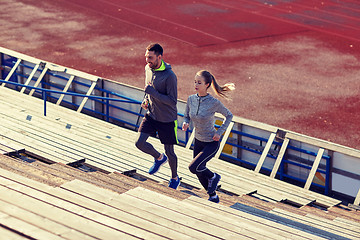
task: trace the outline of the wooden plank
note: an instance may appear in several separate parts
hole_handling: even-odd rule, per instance
[[[289,194],[301,197],[307,199],[314,199],[320,204],[324,206],[329,207],[337,205],[341,203],[341,201],[312,191],[308,190],[274,178],[274,179],[262,174],[256,173],[255,172],[245,168],[237,166],[235,168],[233,164],[224,161],[220,161],[216,162],[217,165],[212,166],[214,160],[208,163],[215,169],[218,167],[225,170],[219,170],[219,172],[223,171],[227,171],[235,176],[241,176],[252,179],[252,182],[265,184],[272,188],[280,190]]]
[[[40,63],[39,63],[35,65],[32,71],[28,77],[25,83],[24,84],[24,85],[29,85],[30,82],[37,71],[40,65]],[[25,89],[27,88],[24,86],[20,91],[20,93],[24,93]]]
[[[360,158],[360,150],[348,147],[334,143],[304,135],[297,133],[289,131],[287,133],[287,137],[290,139],[301,142],[305,143],[332,151],[337,152],[357,158]]]
[[[52,128],[50,122],[44,121],[41,122],[36,120],[41,120],[34,117],[30,122],[16,121],[15,119],[10,123],[8,119],[2,118],[3,115],[0,115],[0,119],[6,124],[7,128],[11,128],[15,131],[18,131],[27,135],[33,138],[37,141],[57,147],[55,149],[48,147],[50,149],[56,150],[57,152],[61,152],[71,157],[72,156],[79,157],[79,160],[84,159],[92,160],[99,163],[102,161],[110,163],[110,159],[114,159],[114,156],[109,156],[109,154],[103,151],[99,148],[100,150],[95,149],[91,146],[91,142],[88,140],[86,134],[83,138],[79,138],[73,134],[69,134],[64,127],[63,129]],[[132,167],[130,167],[124,164],[116,163],[114,161],[115,169],[123,171],[135,169]],[[122,156],[116,156],[121,159]],[[13,128],[10,124],[14,124]],[[86,143],[90,143],[89,147]],[[93,140],[96,141],[96,138]]]
[[[20,57],[18,60],[17,58],[17,61],[14,65],[11,70],[8,74],[6,78],[3,80],[8,81],[9,81],[9,80],[13,74],[17,69],[17,68],[21,62],[21,61]],[[2,83],[1,86],[4,87],[5,87],[6,83]]]
[[[36,64],[42,61],[38,59],[21,53],[11,50],[6,48],[0,47],[0,52],[10,56],[12,56],[19,59],[32,63]]]
[[[24,147],[25,152],[30,152],[48,159],[48,160],[56,162],[62,162],[66,164],[72,162],[79,161],[83,159],[82,157],[75,158],[72,156],[68,156],[68,154],[63,152],[59,152],[55,147],[50,147],[42,142],[37,142],[33,139],[8,129],[0,126],[0,139],[6,139]]]
[[[47,62],[48,69],[52,71],[60,72],[64,72],[63,73],[67,71],[67,68],[63,66],[58,65],[50,62]]]
[[[135,218],[133,213],[114,208],[109,205],[104,205],[101,201],[105,200],[110,201],[119,194],[109,190],[100,188],[94,185],[77,180],[64,185],[60,188],[55,188],[39,183],[16,174],[12,176],[10,172],[0,169],[0,175],[5,178],[0,180],[0,185],[12,186],[10,188],[35,197],[40,200],[46,202],[63,209],[66,209],[74,213],[81,212],[84,217],[95,221],[114,229],[119,229],[134,236],[147,239],[165,239],[158,232],[163,232],[171,237],[175,239],[188,239],[183,234],[179,234],[168,232],[168,226],[159,227],[156,221],[144,221],[141,213]],[[151,228],[155,229],[153,232]],[[155,219],[153,215],[152,219]]]
[[[79,111],[79,114],[82,110],[88,99],[88,98],[89,97],[84,97],[82,101],[77,110],[78,113]],[[91,94],[94,89],[96,85],[96,82],[92,82],[92,83],[86,94],[88,96]]]
[[[137,168],[143,168],[144,174],[148,175],[147,174],[148,168],[152,165],[153,159],[146,154],[142,154],[139,150],[135,149],[133,144],[129,144],[129,138],[127,137],[124,139],[117,136],[118,135],[125,135],[120,133],[124,131],[130,133],[135,139],[136,133],[132,131],[128,130],[115,126],[110,126],[114,129],[109,129],[109,124],[103,129],[105,134],[101,135],[102,128],[96,127],[98,128],[90,129],[86,126],[79,126],[82,128],[80,129],[74,125],[71,129],[66,129],[66,131],[60,134],[63,135],[67,132],[75,134],[68,137],[74,140],[78,139],[77,135],[82,136],[81,141],[85,141],[84,144],[90,144],[86,147],[91,148],[95,147],[95,151],[99,150],[106,152],[107,156],[110,153],[112,157],[108,159],[117,158],[123,158],[125,157],[131,159],[131,165]],[[38,125],[43,126],[44,130],[49,128],[46,126],[51,126],[53,122],[60,126],[61,121],[57,120],[48,122],[49,117],[38,117],[40,118],[33,117],[30,124],[37,122],[37,120],[41,120]],[[169,171],[162,175],[166,176],[166,182],[169,178]],[[184,173],[191,175],[186,166],[184,169]],[[85,121],[90,119],[83,118],[85,119],[81,121],[83,125],[86,122],[93,122],[91,121]],[[200,186],[197,180],[193,177],[191,178],[194,179],[194,184]],[[158,180],[165,180],[164,178],[159,179],[158,176],[153,176]],[[142,163],[143,160],[146,160],[147,164]],[[56,135],[59,133],[53,132],[52,135]],[[16,113],[16,115],[21,114],[25,114],[23,113]],[[159,142],[159,146],[163,147]],[[107,134],[104,130],[106,128]],[[112,138],[108,138],[109,135]],[[120,168],[115,170],[121,170]],[[140,157],[137,161],[136,159]],[[191,157],[187,159],[188,161]],[[136,156],[134,153],[135,150]]]
[[[353,204],[356,206],[359,206],[360,204],[360,189],[359,189]]]
[[[124,152],[124,151],[120,144],[109,139],[104,136],[102,140],[97,131],[94,131],[92,136],[89,135],[89,129],[85,129],[82,133],[73,129],[67,129],[57,121],[50,121],[51,119],[42,116],[40,117],[33,117],[31,121],[21,122],[23,121],[16,122],[17,129],[13,131],[19,130],[27,132],[32,132],[37,135],[42,136],[52,142],[58,142],[60,148],[65,150],[70,153],[76,153],[81,154],[82,157],[86,158],[86,162],[101,168],[107,171],[109,170],[105,165],[112,167],[112,171],[116,170],[119,171],[127,171],[135,169],[143,164],[136,159],[140,157],[133,154],[134,149],[133,145],[129,147],[129,140],[124,141],[123,145],[127,146],[129,152]],[[11,116],[23,118],[27,115],[23,113],[15,113],[11,115],[8,111],[9,118]],[[148,157],[149,167],[153,160]],[[148,168],[143,170],[147,173]],[[70,150],[67,146],[71,146]]]
[[[253,127],[254,128],[263,130],[269,132],[277,132],[279,128],[271,125],[260,122],[255,121],[248,119],[243,118],[238,116],[233,116],[233,117],[232,121],[241,125],[245,125],[249,127]]]
[[[24,147],[20,145],[18,145],[12,142],[5,140],[7,139],[0,138],[0,145],[6,146],[17,151],[19,151],[19,152],[24,150]]]
[[[358,231],[347,228],[346,227],[345,225],[339,226],[339,224],[330,220],[316,216],[311,214],[306,214],[308,215],[304,216],[297,214],[292,213],[283,209],[276,208],[271,211],[271,212],[291,220],[305,224],[305,225],[314,227],[318,229],[324,230],[324,231],[344,237],[352,239],[355,239],[360,238],[360,233],[358,228]]]
[[[11,148],[4,145],[0,144],[0,150],[1,150],[5,152],[12,152],[15,150]]]
[[[14,147],[15,146],[8,146],[10,145],[3,142],[6,142],[1,139],[0,140],[0,149],[9,153],[25,152],[24,151],[26,150],[22,147],[18,146]]]
[[[174,215],[177,218],[173,219],[181,224],[185,224],[189,226],[194,226],[197,230],[208,234],[218,238],[229,239],[242,239],[253,238],[252,236],[248,236],[249,232],[244,233],[244,228],[236,224],[228,224],[232,219],[225,222],[226,217],[224,213],[223,216],[215,215],[209,211],[203,211],[203,209],[196,207],[192,205],[149,190],[141,187],[137,187],[128,191],[118,197],[123,198],[127,196],[126,200],[131,202],[134,199],[139,199],[144,202],[150,202],[157,206],[167,210],[169,212],[168,216]],[[259,236],[260,234],[255,235]]]
[[[229,126],[228,126],[220,143],[219,149],[215,155],[215,158],[219,158],[222,151],[230,134],[232,129],[234,125],[234,122],[230,122]]]
[[[75,76],[73,75],[71,75],[64,88],[63,91],[65,93],[67,92],[74,79]],[[60,105],[60,104],[63,99],[65,95],[66,94],[61,94],[56,103],[56,105]]]
[[[338,224],[347,228],[354,230],[359,233],[360,229],[360,222],[355,220],[350,220],[341,216],[338,216],[332,221],[336,224]],[[358,218],[357,220],[359,220]]]
[[[40,83],[42,80],[42,79],[45,75],[48,69],[47,65],[49,64],[46,64],[40,75],[36,81],[34,85],[34,87],[38,87]],[[33,90],[30,90],[29,95],[30,96],[32,96],[35,91],[35,89],[31,89]]]
[[[18,234],[15,232],[11,230],[7,229],[3,227],[0,227],[0,235],[3,239],[20,240],[28,240],[28,238],[19,234]],[[0,219],[2,217],[1,215]]]
[[[213,239],[213,237],[198,231],[191,226],[185,225],[181,225],[176,222],[177,217],[173,216],[173,212],[165,212],[162,207],[157,207],[153,204],[149,202],[145,202],[135,198],[129,199],[117,193],[93,185],[88,183],[76,180],[64,184],[60,187],[66,190],[84,195],[86,194],[85,204],[92,201],[102,204],[101,208],[98,207],[94,208],[115,218],[125,220],[130,224],[138,226],[145,229],[150,232],[156,233],[162,236],[173,239],[201,239],[208,238]],[[138,220],[132,220],[135,216],[142,219],[142,221]],[[128,215],[133,217],[128,217]]]
[[[186,149],[190,149],[191,146],[194,140],[195,136],[195,129],[194,127],[187,143],[185,147]]]
[[[35,146],[34,148],[33,144],[29,145],[26,145],[22,143],[17,140],[12,139],[11,137],[2,135],[0,133],[0,139],[2,140],[6,139],[6,141],[10,141],[14,143],[15,144],[21,145],[25,149],[25,153],[33,155],[39,158],[39,159],[43,159],[44,161],[53,162],[53,163],[57,162],[61,162],[65,164],[72,162],[74,162],[74,159],[71,159],[66,156],[61,156],[60,154],[54,153],[49,153],[43,150],[40,150],[43,148],[35,148],[39,146]]]
[[[37,148],[42,151],[46,152],[55,156],[58,155],[63,157],[68,161],[73,162],[83,160],[84,156],[80,154],[72,153],[66,150],[59,147],[59,143],[48,141],[47,138],[40,136],[39,133],[30,129],[23,128],[19,128],[20,126],[12,122],[0,117],[3,123],[0,127],[0,136],[3,136],[21,143],[25,145],[32,146]]]
[[[135,239],[134,235],[128,235],[125,231],[134,228],[127,224],[105,216],[101,213],[97,213],[92,210],[79,206],[71,202],[53,196],[53,192],[50,194],[45,191],[34,189],[33,186],[28,186],[25,184],[17,184],[8,179],[0,178],[0,199],[7,202],[10,202],[14,205],[28,210],[47,219],[58,222],[68,227],[72,228],[96,238],[105,239],[114,239],[118,238],[129,239]]]
[[[85,213],[83,217],[81,216],[82,212],[74,210],[70,211],[70,209],[74,206],[69,203],[65,204],[58,203],[58,202],[55,198],[51,198],[51,200],[56,202],[44,202],[42,198],[38,195],[44,195],[40,193],[32,191],[26,191],[25,189],[21,189],[21,192],[26,193],[26,195],[21,193],[2,186],[0,186],[0,197],[3,201],[12,202],[12,204],[18,207],[22,206],[28,209],[36,214],[54,221],[59,222],[66,226],[73,228],[85,233],[85,232],[91,236],[96,237],[101,239],[118,238],[122,238],[127,239],[128,235],[112,229],[98,222],[93,221],[94,217],[90,217]],[[33,194],[37,194],[35,198],[30,197],[29,193]],[[120,225],[118,229],[121,229]],[[46,239],[52,239],[51,237]]]
[[[241,221],[241,223],[245,222],[253,226],[249,231],[256,231],[265,234],[265,239],[275,237],[275,239],[313,239],[311,240],[319,239],[323,239],[312,234],[293,228],[289,226],[278,223],[270,220],[265,217],[256,216],[246,212],[241,211],[219,204],[215,204],[209,201],[204,200],[194,196],[190,196],[190,197],[182,202],[189,202],[194,205],[199,209],[202,209],[202,211],[210,212],[218,216],[225,215],[232,216],[233,222],[236,223],[236,221]]]
[[[289,143],[289,139],[287,138],[285,138],[283,142],[280,150],[270,175],[270,178],[275,178],[276,174],[277,173],[280,166],[282,160],[286,151],[287,147]]]
[[[303,197],[293,193],[289,193],[288,191],[284,191],[284,189],[280,187],[275,186],[271,181],[259,181],[256,176],[243,174],[241,170],[237,168],[230,171],[225,169],[221,170],[219,169],[218,171],[222,177],[220,184],[221,184],[221,188],[227,189],[229,184],[224,183],[223,179],[235,185],[251,187],[257,193],[279,202],[280,201],[288,200],[298,204],[299,205],[306,205],[315,201],[316,199]],[[215,164],[209,163],[209,168],[213,170],[217,169],[215,166]],[[258,175],[260,173],[253,173]],[[269,177],[268,180],[272,180]]]
[[[49,232],[49,233],[59,237],[62,239],[62,237],[69,239],[95,239],[85,234],[78,231],[76,231],[72,228],[65,226],[60,223],[45,218],[18,206],[15,206],[11,203],[0,200],[0,212],[7,214],[7,215],[20,220],[35,227],[39,227],[39,231]],[[21,228],[20,226],[16,226],[15,230]],[[34,234],[30,235],[35,238]]]
[[[73,75],[77,77],[85,79],[91,81],[96,82],[99,78],[100,77],[90,74],[80,71],[73,69],[66,69],[66,73],[70,75]]]
[[[70,129],[65,129],[66,122],[62,125],[61,121],[57,120],[47,117],[42,116],[38,117],[33,116],[31,121],[26,121],[26,126],[30,126],[35,123],[43,129],[37,129],[37,131],[42,132],[46,135],[51,135],[62,137],[68,137],[70,142],[65,145],[73,146],[74,141],[86,141],[81,143],[80,142],[76,143],[80,146],[84,146],[86,149],[105,154],[104,159],[108,156],[108,162],[115,158],[118,159],[123,159],[128,166],[128,167],[121,169],[117,167],[109,168],[105,165],[95,159],[95,162],[86,161],[93,166],[110,172],[115,170],[119,171],[133,169],[134,163],[136,168],[138,166],[144,167],[144,173],[145,171],[147,175],[147,170],[151,165],[153,160],[147,156],[149,164],[148,162],[149,167],[143,166],[144,164],[138,161],[135,161],[129,165],[129,161],[125,161],[124,157],[136,160],[138,154],[133,154],[134,150],[134,146],[129,147],[129,143],[128,139],[123,143],[126,147],[126,149],[129,149],[127,154],[116,141],[112,144],[113,140],[108,138],[109,134],[104,134],[102,140],[99,133],[99,127],[96,129],[90,129],[86,126],[81,132],[77,131],[75,126]],[[12,112],[9,106],[9,111],[4,111],[9,115],[24,118],[26,117],[26,113],[21,112],[10,114]],[[61,128],[66,131],[57,132],[57,130],[51,132],[51,134],[46,131],[50,126],[54,126],[56,128]],[[95,119],[85,115],[85,119],[80,121],[84,124],[84,121],[91,121]],[[91,138],[89,135],[90,131],[92,134]],[[76,136],[81,136],[81,140]],[[157,180],[160,179],[156,176]],[[18,124],[22,124],[20,121]],[[104,128],[108,130],[108,127]],[[122,128],[115,126],[120,129]],[[95,147],[95,149],[90,149]],[[85,144],[86,146],[82,145]]]
[[[33,237],[34,239],[45,240],[49,239],[60,240],[64,239],[64,238],[48,232],[37,226],[35,226],[26,222],[22,221],[23,220],[8,215],[4,213],[0,212],[0,223],[12,229],[16,229],[19,232],[24,234],[25,235]]]
[[[256,172],[260,172],[262,166],[272,145],[273,142],[276,135],[275,133],[271,133],[268,140],[266,145],[258,162],[254,171]]]
[[[238,175],[245,176],[243,177],[253,178],[253,181],[265,184],[269,184],[271,186],[275,186],[273,187],[281,189],[284,191],[288,190],[293,193],[298,194],[302,194],[306,197],[315,198],[325,198],[331,200],[336,200],[318,193],[307,190],[304,189],[278,179],[269,178],[269,177],[263,174],[255,173],[255,172],[245,168],[237,166],[236,165],[236,169],[233,164],[223,161],[218,161],[216,166],[213,167],[219,167],[225,171],[232,172],[235,176]],[[338,199],[336,202],[339,203]],[[212,163],[211,161],[210,164]]]
[[[305,184],[304,189],[307,189],[307,191],[310,187],[314,177],[317,170],[322,157],[324,152],[324,150],[323,148],[319,148],[317,155],[315,159],[312,167],[310,171],[309,175]]]
[[[297,194],[296,187],[290,184],[287,185],[290,185],[286,188],[277,184],[276,179],[272,179],[264,175],[238,166],[234,167],[233,164],[229,163],[220,160],[218,161],[212,161],[208,164],[211,169],[218,169],[219,173],[225,176],[227,175],[238,181],[238,184],[247,185],[252,185],[256,189],[258,193],[278,201],[287,200],[295,201],[302,205],[306,205],[314,201],[316,198],[311,198]],[[294,191],[288,191],[289,188]]]

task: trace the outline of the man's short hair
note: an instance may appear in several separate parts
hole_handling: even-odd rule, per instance
[[[156,43],[151,43],[153,44],[148,45],[146,49],[149,51],[154,51],[154,52],[156,56],[163,55],[163,49],[160,44]]]

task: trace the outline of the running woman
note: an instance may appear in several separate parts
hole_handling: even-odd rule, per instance
[[[208,90],[211,85],[217,96],[226,97],[225,92],[235,89],[234,84],[230,83],[220,86],[216,81],[213,75],[207,71],[203,70],[196,73],[194,86],[195,88],[196,94],[189,96],[187,101],[182,130],[186,131],[188,129],[190,121],[193,123],[195,131],[195,140],[193,152],[193,160],[188,167],[191,173],[196,174],[201,184],[209,195],[209,201],[218,203],[220,201],[216,191],[219,182],[222,177],[218,174],[213,172],[206,167],[206,163],[213,157],[214,157],[219,148],[219,141],[221,136],[225,131],[232,120],[233,115],[219,100],[208,93]],[[225,120],[221,126],[216,130],[214,126],[215,122],[215,112],[222,114],[225,118]]]

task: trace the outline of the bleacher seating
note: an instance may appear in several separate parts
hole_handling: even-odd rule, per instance
[[[192,158],[192,151],[177,145],[175,150],[179,158],[179,174],[182,178],[182,184],[179,190],[175,191],[167,187],[170,171],[169,167],[165,166],[154,176],[146,174],[153,160],[135,148],[134,143],[136,136],[135,132],[51,103],[47,103],[47,115],[43,116],[43,101],[39,99],[5,88],[0,88],[0,143],[6,153],[5,148],[23,152],[38,159],[33,162],[24,161],[0,154],[0,201],[1,233],[15,239],[110,239],[114,238],[135,239],[212,239],[327,239],[353,239],[360,238],[360,213],[343,206],[340,201],[281,181],[218,159],[210,160],[209,167],[222,175],[221,188],[219,192],[221,203],[215,204],[207,201],[207,196],[195,176],[190,173],[187,167]],[[78,164],[93,170],[88,172],[72,167]],[[157,139],[149,139],[158,148],[162,147]],[[124,176],[131,173],[133,177]]]

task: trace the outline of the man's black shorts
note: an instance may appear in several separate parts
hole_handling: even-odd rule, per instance
[[[166,123],[157,121],[152,118],[147,114],[146,114],[143,119],[141,123],[138,131],[141,132],[149,134],[155,138],[157,133],[162,144],[169,144],[171,145],[178,144],[177,133],[177,120],[176,120],[172,122],[168,122]]]

